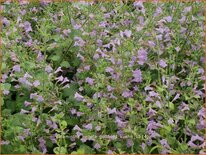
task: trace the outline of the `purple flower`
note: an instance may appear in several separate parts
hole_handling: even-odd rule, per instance
[[[139,1],[137,1],[133,3],[134,7],[144,14],[145,12],[145,11],[144,7],[143,2]]]
[[[108,149],[107,154],[114,154],[113,151],[109,150]]]
[[[201,137],[197,135],[194,136],[194,134],[191,138],[191,139],[188,143],[189,146],[193,148],[200,148],[204,146],[204,138]],[[198,144],[193,143],[195,142],[198,142]]]
[[[107,87],[107,91],[109,91],[109,92],[113,90],[114,88],[109,85]]]
[[[72,115],[76,114],[77,110],[73,108],[70,110],[70,111]]]
[[[21,68],[20,69],[20,65],[17,65],[13,66],[13,71],[18,72],[20,72]]]
[[[130,37],[132,33],[131,30],[125,30],[124,32],[125,36],[129,38]]]
[[[187,110],[189,110],[189,105],[184,103],[183,101],[182,103],[178,108],[179,110],[183,112]]]
[[[54,72],[55,74],[59,72],[63,72],[61,68],[62,67],[58,67],[56,71]]]
[[[187,14],[189,12],[193,9],[192,8],[191,6],[184,8],[183,13]]]
[[[37,61],[39,62],[43,60],[44,58],[43,54],[39,51],[37,57]]]
[[[8,20],[6,20],[8,19],[4,17],[2,20],[2,22],[5,26],[9,26],[10,25],[10,21]]]
[[[153,91],[150,91],[149,94],[149,96],[154,97],[159,97],[159,94]]]
[[[90,123],[84,126],[87,130],[92,130],[92,124]]]
[[[114,72],[114,69],[110,67],[107,67],[105,71],[110,73]]]
[[[132,31],[128,30],[123,31],[125,32],[121,31],[120,32],[120,36],[123,37],[124,37],[124,36],[128,38],[131,37],[132,33]]]
[[[85,113],[80,112],[78,112],[76,113],[77,117],[83,116],[82,115]]]
[[[156,44],[152,41],[148,41],[149,46],[151,47],[155,47]]]
[[[178,52],[181,50],[180,47],[176,47],[175,50]]]
[[[32,82],[31,84],[24,76],[23,78],[19,78],[18,80],[19,82],[28,86],[32,86]]]
[[[126,144],[128,148],[132,147],[134,144],[132,140],[130,139],[128,139],[127,142],[127,144]]]
[[[38,95],[37,100],[39,102],[43,102],[44,100],[44,98],[40,95]]]
[[[62,75],[56,78],[57,82],[61,82],[65,79],[64,78]]]
[[[88,77],[87,76],[86,81],[89,85],[93,85],[94,83],[94,79]]]
[[[138,61],[139,65],[143,65],[147,60],[147,53],[145,49],[142,48],[138,50]]]
[[[25,101],[24,104],[26,107],[32,104],[30,103],[32,102]]]
[[[9,145],[11,143],[8,141],[3,141],[2,139],[1,144],[2,145]]]
[[[145,142],[144,144],[143,142],[141,145],[142,150],[144,151],[146,146]]]
[[[161,108],[162,108],[161,102],[159,101],[157,101],[155,102],[158,107]]]
[[[27,33],[31,31],[32,31],[31,24],[31,22],[30,24],[27,20],[25,23],[24,21],[24,28],[26,32]]]
[[[174,121],[171,117],[168,121],[168,124],[172,125],[174,122]]]
[[[173,100],[172,101],[172,102],[176,100],[180,97],[180,93],[177,93]]]
[[[50,136],[50,140],[51,140],[53,144],[55,144],[57,140],[56,139],[56,134],[54,134]]]
[[[96,60],[100,57],[99,54],[96,53],[93,57],[94,60]]]
[[[39,146],[40,148],[43,152],[44,155],[47,151],[46,144],[46,142],[43,137],[41,137],[37,140],[39,141]]]
[[[35,80],[33,83],[34,88],[35,87],[38,87],[40,84],[39,80]]]
[[[7,95],[11,92],[8,90],[4,90],[3,93],[5,95]]]
[[[110,114],[116,113],[116,108],[110,109],[111,108],[107,108],[107,113]]]
[[[168,17],[164,17],[165,20],[170,23],[172,22],[172,17],[170,16],[166,16]]]
[[[83,68],[87,71],[91,70],[90,69],[90,65],[88,65]]]
[[[24,141],[25,137],[23,136],[18,136],[19,139],[24,142],[25,140]]]
[[[73,130],[82,131],[82,129],[78,127],[80,126],[76,125],[75,125],[73,129]]]
[[[125,98],[132,97],[133,96],[132,92],[128,91],[124,91],[122,94],[123,97]]]
[[[152,130],[149,130],[147,131],[151,139],[152,138],[160,137],[160,136],[156,131]]]
[[[78,46],[83,47],[84,46],[86,42],[80,37],[74,37],[74,41],[75,40],[74,46]]]
[[[150,108],[147,114],[149,117],[155,116],[157,112],[151,108]]]
[[[142,82],[142,74],[141,70],[137,69],[136,70],[131,72],[133,72],[133,76],[135,78],[131,81],[138,82]]]
[[[94,146],[95,150],[96,149],[102,148],[101,147],[99,143],[96,143]]]
[[[116,116],[115,118],[115,122],[116,122],[118,127],[123,128],[125,127],[127,123],[122,121],[121,118],[120,118]]]
[[[49,65],[45,67],[45,71],[48,73],[50,73],[52,70],[51,66]]]
[[[162,127],[162,125],[158,123],[157,123],[153,120],[152,120],[148,122],[147,131],[155,129],[159,129],[157,128]]]
[[[65,30],[67,29],[63,30],[63,34],[66,36],[69,36],[67,35],[72,32],[71,31],[70,29]]]
[[[160,139],[160,143],[164,148],[169,149],[170,147],[168,144],[166,139],[162,139],[161,141]]]
[[[161,59],[159,62],[159,65],[163,68],[167,67],[167,65],[165,61]]]
[[[74,98],[78,101],[83,101],[84,97],[78,93],[76,91]]]

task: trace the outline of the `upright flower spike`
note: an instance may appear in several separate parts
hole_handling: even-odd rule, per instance
[[[143,65],[147,60],[147,54],[148,54],[145,49],[142,48],[138,50],[138,61],[139,65]]]
[[[131,81],[138,82],[142,82],[142,74],[141,70],[137,69],[134,71],[132,71],[134,79]]]

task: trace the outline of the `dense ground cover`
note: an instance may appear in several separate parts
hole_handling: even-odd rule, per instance
[[[20,3],[22,4],[2,2],[3,10],[2,50],[3,54],[2,71],[2,81],[1,88],[3,92],[2,107],[2,153],[80,153],[176,153],[202,153],[204,148],[204,136],[205,132],[204,118],[204,79],[204,3],[200,2],[185,3],[181,2],[162,3],[158,2],[105,2],[85,3],[81,2],[37,3]]]

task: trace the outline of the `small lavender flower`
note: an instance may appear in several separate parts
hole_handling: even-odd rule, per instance
[[[25,23],[24,21],[24,28],[26,32],[27,33],[32,31],[31,24],[31,22],[30,24],[27,20]]]
[[[56,134],[54,134],[50,136],[50,139],[54,145],[57,141],[56,136]]]
[[[173,22],[172,21],[172,17],[170,16],[164,17],[164,19],[169,23]]]
[[[138,61],[139,65],[143,65],[147,60],[147,53],[145,49],[142,48],[138,50]]]
[[[35,87],[38,87],[40,84],[39,80],[35,80],[33,83],[34,88]]]
[[[97,142],[94,146],[94,148],[98,150],[99,149],[101,148],[100,144],[98,143]]]
[[[134,144],[132,140],[130,139],[128,139],[127,142],[127,144],[126,144],[128,148],[132,147]]]
[[[138,82],[142,82],[142,74],[141,70],[137,69],[136,70],[131,72],[133,72],[133,76],[135,78],[131,81]]]
[[[6,95],[7,95],[11,92],[8,90],[3,90],[3,94]]]
[[[172,125],[174,122],[174,121],[171,117],[168,121],[168,124]]]
[[[87,130],[92,130],[92,126],[93,127],[91,123],[88,124],[84,126]]]
[[[26,107],[32,104],[30,103],[32,102],[25,101],[24,104]]]
[[[47,73],[51,73],[52,69],[50,65],[49,65],[45,67],[45,70]]]
[[[6,26],[9,26],[10,25],[10,21],[6,18],[5,17],[2,19],[2,23]]]
[[[116,113],[116,108],[110,109],[111,108],[107,108],[107,113],[110,114]]]
[[[76,91],[74,98],[78,101],[83,101],[84,97],[78,93]]]
[[[18,140],[19,139],[24,142],[25,141],[25,137],[23,136],[18,136]]]
[[[165,61],[161,59],[159,62],[160,67],[164,68],[168,66],[167,65]]]
[[[37,140],[39,141],[39,146],[40,148],[43,152],[44,155],[47,151],[46,144],[46,142],[43,137],[41,137]]]
[[[40,95],[38,95],[37,100],[39,102],[43,102],[44,100],[44,98]]]
[[[130,92],[128,91],[124,91],[122,94],[123,97],[126,98],[130,97]]]
[[[86,42],[80,37],[74,37],[74,41],[75,40],[74,46],[78,46],[83,47],[84,46]]]
[[[56,71],[54,72],[55,74],[59,72],[63,72],[61,68],[62,67],[58,67]]]
[[[86,81],[89,85],[93,85],[94,83],[94,79],[88,77],[87,76]]]
[[[107,72],[112,73],[114,72],[114,69],[110,67],[108,67],[104,70]]]
[[[71,31],[70,29],[65,30],[67,29],[63,30],[63,34],[66,36],[69,36],[67,35],[72,32]]]
[[[9,145],[10,143],[10,141],[6,141],[2,140],[0,143],[2,145]]]
[[[20,65],[16,65],[14,66],[13,67],[13,71],[18,72],[22,71],[21,70]]]

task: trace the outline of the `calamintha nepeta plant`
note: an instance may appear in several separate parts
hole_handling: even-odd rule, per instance
[[[3,10],[2,50],[3,54],[1,87],[3,92],[2,107],[2,154],[15,153],[82,154],[111,154],[134,153],[139,154],[200,153],[204,152],[205,117],[204,112],[204,95],[205,91],[204,82],[205,78],[204,71],[204,2],[198,2],[144,2],[138,1],[100,2],[49,2],[31,3],[23,2],[19,3],[7,2],[2,3]]]

